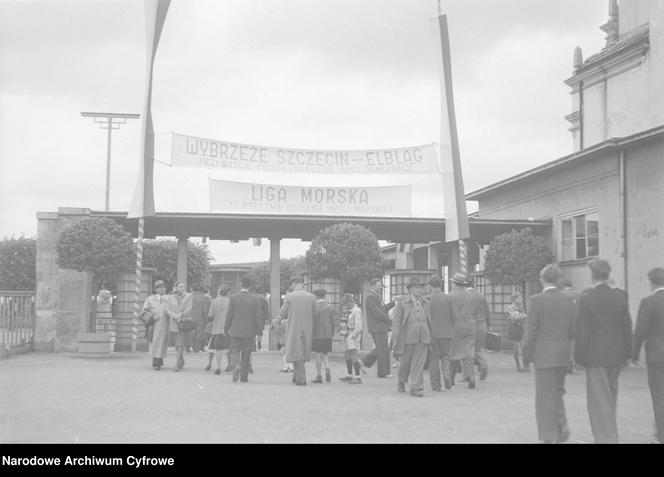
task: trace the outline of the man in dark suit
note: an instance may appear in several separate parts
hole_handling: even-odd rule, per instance
[[[587,381],[587,403],[591,426],[596,443],[618,443],[618,436],[616,414],[619,375],[622,367],[631,356],[632,328],[627,301],[623,294],[616,292],[606,284],[611,268],[607,260],[595,259],[589,263],[594,287],[580,298],[576,333],[575,352],[575,362],[585,368]]]
[[[251,354],[257,336],[262,334],[264,323],[260,298],[255,294],[250,292],[252,281],[250,277],[245,276],[241,280],[241,290],[230,297],[224,332],[230,337],[231,364],[233,371],[233,382],[237,382],[239,377],[240,382],[248,382],[248,378]]]
[[[429,373],[432,389],[435,391],[441,391],[441,366],[444,384],[446,389],[451,389],[450,368],[450,354],[451,344],[454,337],[454,326],[455,318],[451,298],[443,292],[441,288],[443,283],[441,277],[434,276],[428,281],[433,291],[429,297],[429,305],[432,341],[431,342],[430,353]]]
[[[558,266],[551,264],[544,267],[539,274],[543,287],[543,292],[530,297],[523,339],[523,360],[527,363],[532,362],[535,368],[536,416],[539,438],[543,443],[559,443],[568,440],[570,433],[568,428],[563,399],[566,373],[570,363],[571,343],[573,336],[576,311],[576,305],[571,297],[561,292],[556,286],[562,274]]]
[[[383,304],[382,291],[384,287],[380,279],[376,278],[370,281],[368,286],[369,292],[366,301],[366,318],[369,332],[371,333],[375,346],[375,348],[362,359],[362,364],[367,367],[371,367],[377,361],[377,378],[391,377],[390,372],[390,363],[388,339],[388,332],[391,327],[391,321],[387,312],[394,306],[393,302],[387,305]]]
[[[633,360],[636,365],[638,361],[641,347],[644,341],[649,385],[651,393],[656,426],[656,442],[664,444],[664,267],[652,268],[648,274],[653,294],[641,301],[634,333]]]

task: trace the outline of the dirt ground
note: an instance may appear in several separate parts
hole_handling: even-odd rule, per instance
[[[291,374],[281,373],[281,358],[276,352],[262,351],[256,354],[250,382],[232,384],[230,372],[218,376],[206,371],[207,353],[185,354],[186,365],[182,372],[173,373],[174,354],[169,349],[164,370],[152,371],[147,353],[114,353],[110,358],[90,359],[71,354],[28,353],[0,361],[0,443],[327,443],[537,443],[534,409],[534,373],[515,373],[512,356],[502,353],[489,353],[489,378],[472,391],[460,382],[450,391],[432,392],[425,372],[425,397],[417,398],[396,392],[396,378],[381,379],[375,378],[375,367],[365,376],[363,385],[348,385],[338,380],[346,370],[341,357],[333,357],[332,366],[333,383],[311,384],[315,368],[313,361],[307,364],[308,385],[303,387],[291,385]],[[618,407],[618,423],[621,443],[647,443],[652,436],[654,420],[645,367],[629,367],[621,374]],[[586,409],[585,376],[581,371],[567,377],[565,402],[573,443],[589,443],[593,441]]]

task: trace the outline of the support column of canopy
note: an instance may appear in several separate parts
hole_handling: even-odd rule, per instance
[[[271,319],[274,320],[278,315],[281,305],[280,263],[280,238],[276,237],[271,237],[270,239],[270,311]],[[274,343],[272,332],[270,338],[269,349],[276,350],[276,343]]]
[[[187,255],[188,237],[182,236],[178,238],[178,245],[177,268],[177,274],[176,281],[183,282],[186,289],[187,285]]]

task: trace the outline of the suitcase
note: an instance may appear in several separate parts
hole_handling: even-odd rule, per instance
[[[485,349],[492,351],[500,351],[501,347],[501,335],[493,332],[487,332],[486,337],[485,345]]]

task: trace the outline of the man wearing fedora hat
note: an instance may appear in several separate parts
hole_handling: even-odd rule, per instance
[[[455,273],[451,280],[453,290],[451,294],[452,308],[455,318],[454,337],[451,349],[451,360],[455,361],[451,365],[451,384],[454,384],[454,371],[456,366],[456,362],[461,361],[462,365],[463,377],[469,383],[469,388],[474,389],[476,386],[474,372],[476,329],[475,316],[473,310],[473,296],[467,289],[470,280],[463,274],[459,273]]]
[[[400,299],[396,305],[393,318],[393,326],[394,356],[400,361],[398,391],[405,392],[406,383],[410,382],[410,392],[412,396],[423,397],[423,370],[431,337],[429,319],[429,309],[427,301],[422,295],[423,285],[418,277],[412,277],[407,286],[408,294]]]

